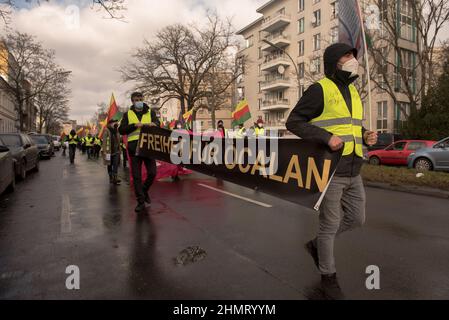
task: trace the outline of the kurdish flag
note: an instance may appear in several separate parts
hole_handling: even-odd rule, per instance
[[[102,138],[104,130],[106,127],[108,122],[118,113],[118,108],[115,99],[114,94],[112,93],[110,102],[110,106],[109,106],[107,118],[103,121],[101,123],[101,130],[99,136],[100,140]]]
[[[246,100],[242,100],[236,107],[234,111],[232,113],[232,119],[233,119],[232,123],[232,127],[234,127],[244,123],[251,118],[251,114],[249,108],[248,102]]]
[[[193,107],[192,109],[188,111],[184,114],[183,113],[183,118],[185,122],[188,122],[192,120],[193,111]]]

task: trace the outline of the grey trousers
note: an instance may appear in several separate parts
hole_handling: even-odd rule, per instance
[[[327,191],[320,208],[319,223],[319,230],[317,238],[313,241],[318,249],[319,263],[319,269],[322,274],[332,274],[336,272],[334,253],[334,241],[336,237],[342,233],[363,225],[365,221],[365,211],[366,197],[362,179],[360,175],[356,177],[340,177],[334,176]]]

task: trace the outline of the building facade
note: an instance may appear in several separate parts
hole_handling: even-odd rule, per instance
[[[8,86],[4,78],[0,76],[0,133],[9,133],[18,131],[18,123],[17,112],[14,101],[10,94],[8,94]]]
[[[278,130],[281,136],[289,134],[285,127],[285,123],[291,111],[304,92],[310,85],[324,76],[323,54],[326,47],[338,41],[338,1],[332,0],[271,0],[256,10],[262,16],[236,33],[245,39],[245,48],[238,53],[248,61],[245,65],[245,76],[236,83],[239,98],[246,98],[249,104],[254,122],[260,117],[264,120],[266,128]],[[364,126],[378,132],[394,132],[399,130],[400,125],[405,118],[391,96],[382,89],[374,89],[372,93],[371,113],[368,107],[367,97],[363,97],[365,108]],[[404,50],[411,53],[407,63],[416,61],[416,35],[411,32],[408,40],[408,33],[404,32],[404,37],[400,41]],[[407,97],[398,90],[397,100],[404,104],[403,109],[407,110]],[[369,9],[370,2],[362,3],[363,10]],[[398,10],[407,11],[407,7],[400,5]],[[390,59],[394,61],[394,52]],[[358,81],[362,81],[363,75]]]

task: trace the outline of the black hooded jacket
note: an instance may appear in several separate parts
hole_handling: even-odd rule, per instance
[[[304,139],[312,140],[327,145],[332,135],[332,134],[324,129],[309,123],[312,119],[320,116],[324,109],[324,97],[322,88],[319,83],[314,83],[307,89],[290,114],[287,120],[286,125],[287,129],[294,134]],[[337,65],[339,59],[347,53],[352,51],[357,57],[357,50],[345,44],[338,43],[328,47],[324,54],[324,67],[325,75],[336,84],[344,98],[351,114],[352,114],[352,104],[349,86],[358,77],[349,78],[349,73],[344,71],[338,70]],[[354,177],[360,174],[360,170],[363,163],[363,159],[359,157],[353,152],[351,155],[343,156],[337,168],[335,175],[343,177]],[[365,127],[362,132],[366,132]]]
[[[122,135],[127,135],[131,133],[137,129],[136,124],[129,124],[128,115],[126,111],[123,115],[119,128],[119,133]],[[147,113],[150,109],[148,105],[144,103],[144,107],[143,107],[142,111],[137,111],[133,105],[129,108],[134,111],[137,117],[140,121],[145,113]],[[128,143],[128,151],[130,156],[134,156],[137,148],[138,141],[132,141]],[[160,126],[160,122],[155,111],[151,109],[151,118],[152,122],[159,126]]]

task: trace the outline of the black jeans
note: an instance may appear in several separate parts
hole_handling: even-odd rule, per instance
[[[134,188],[137,201],[140,203],[144,203],[145,199],[145,196],[153,183],[156,176],[156,161],[153,159],[146,158],[134,156],[130,156],[131,168],[133,179]],[[146,179],[144,183],[142,183],[142,164],[146,164],[145,165],[147,171],[147,175]]]
[[[74,144],[69,144],[69,151],[70,163],[74,163],[76,149],[76,145]]]
[[[116,176],[118,172],[118,169],[120,157],[120,153],[116,153],[111,155],[110,165],[106,166],[108,167],[108,172],[109,176]]]

